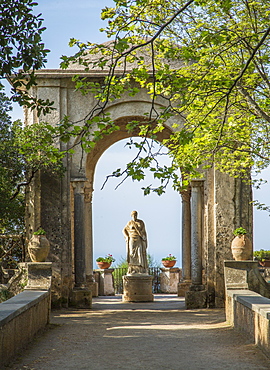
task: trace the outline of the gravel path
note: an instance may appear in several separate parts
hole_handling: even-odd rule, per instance
[[[93,298],[93,310],[65,310],[53,311],[49,328],[41,335],[36,338],[16,361],[8,369],[46,370],[51,369],[76,370],[83,369],[87,370],[120,369],[168,370],[227,369],[247,370],[270,369],[270,362],[259,349],[255,347],[245,335],[234,330],[226,324],[223,310],[218,309],[204,310],[184,310],[184,300],[174,295],[155,295],[155,302],[141,303],[121,303],[121,296]]]

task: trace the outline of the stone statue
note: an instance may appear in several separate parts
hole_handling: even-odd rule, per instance
[[[128,274],[134,274],[139,273],[148,274],[148,270],[147,253],[146,254],[147,246],[147,236],[144,223],[143,221],[137,218],[137,211],[132,211],[131,216],[132,220],[128,222],[123,231],[124,236],[126,241],[127,249]]]

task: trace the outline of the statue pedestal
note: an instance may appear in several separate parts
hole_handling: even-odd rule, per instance
[[[153,276],[149,275],[139,274],[135,274],[131,275],[123,275],[123,289],[124,293],[122,298],[123,302],[150,302],[154,300],[154,296],[152,292],[152,284]]]
[[[114,270],[115,269],[110,268],[108,269],[102,269],[94,270],[95,278],[98,284],[98,295],[101,296],[111,296],[115,295],[114,286],[113,276],[112,274]]]
[[[174,268],[160,268],[161,272],[160,277],[160,288],[162,293],[178,293],[178,286],[180,278],[180,269],[176,267],[177,268],[172,267]]]

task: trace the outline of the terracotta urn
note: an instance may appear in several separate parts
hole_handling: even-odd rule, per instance
[[[33,235],[29,242],[28,247],[28,251],[32,262],[45,262],[50,250],[50,244],[48,240],[45,235]]]
[[[97,262],[97,264],[100,270],[101,269],[106,269],[110,267],[111,265],[111,263],[107,262]]]
[[[176,265],[176,260],[162,260],[162,263],[164,267],[169,268],[174,267],[175,263]]]
[[[231,248],[233,257],[236,261],[251,260],[252,260],[252,246],[251,242],[245,234],[241,235],[237,235],[233,240],[231,244]]]

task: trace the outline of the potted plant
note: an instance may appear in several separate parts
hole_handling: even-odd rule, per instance
[[[261,249],[260,251],[255,251],[253,252],[254,260],[257,260],[261,266],[266,267],[270,267],[270,251]]]
[[[247,234],[246,230],[242,227],[238,227],[240,228],[235,229],[233,233],[234,233],[235,237],[232,242],[231,244],[231,248],[233,257],[236,261],[248,260],[252,260],[252,246],[251,242],[246,235]]]
[[[170,254],[166,257],[162,258],[162,263],[164,267],[168,267],[170,268],[174,266],[176,262],[176,257]]]
[[[111,254],[109,254],[104,257],[98,257],[96,260],[97,264],[100,269],[105,269],[110,267],[112,262],[116,261],[115,260]]]
[[[46,237],[46,231],[40,227],[34,232],[33,231],[33,235],[28,244],[28,251],[32,262],[45,262],[46,259],[49,253],[50,248],[50,244],[47,238]]]

